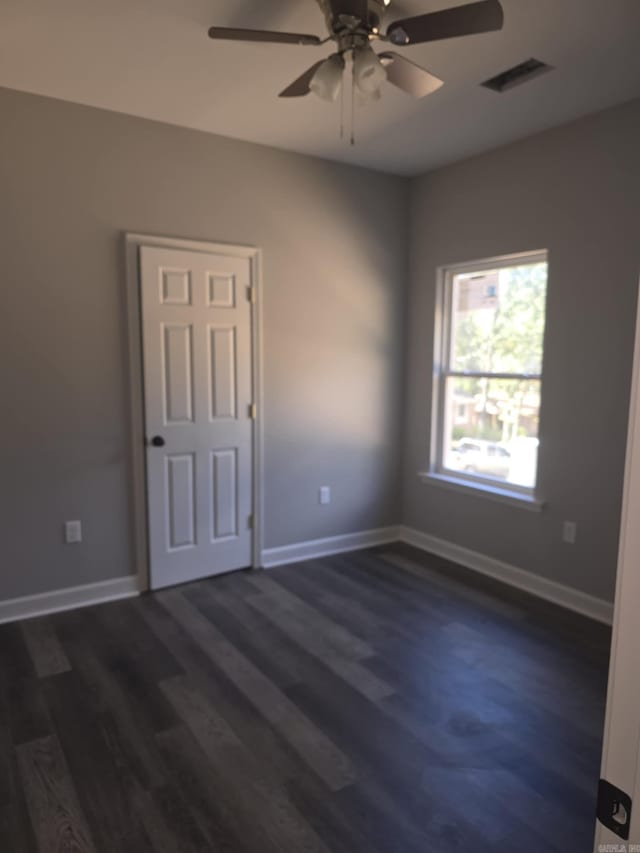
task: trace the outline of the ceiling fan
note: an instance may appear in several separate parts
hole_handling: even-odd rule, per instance
[[[209,36],[214,39],[320,46],[334,40],[338,49],[327,58],[317,62],[280,93],[283,98],[302,97],[312,92],[325,100],[334,101],[341,91],[346,57],[352,58],[353,87],[366,97],[378,99],[383,81],[388,81],[413,97],[421,98],[441,87],[442,81],[395,51],[374,52],[372,44],[376,42],[388,43],[397,48],[455,37],[501,30],[505,19],[500,0],[481,0],[452,8],[392,21],[383,34],[381,24],[391,0],[317,0],[326,18],[329,35],[323,39],[315,35],[257,30],[216,27],[209,28]]]

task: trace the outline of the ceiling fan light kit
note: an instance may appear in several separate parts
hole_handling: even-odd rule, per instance
[[[209,36],[214,39],[320,46],[334,40],[338,50],[327,59],[318,61],[279,94],[281,98],[303,97],[312,92],[324,100],[335,101],[344,90],[343,81],[346,64],[345,57],[352,59],[353,82],[352,93],[356,91],[368,100],[379,100],[381,86],[387,81],[415,98],[422,98],[437,90],[444,82],[398,53],[388,51],[378,54],[373,49],[373,44],[379,41],[401,47],[458,37],[502,30],[504,15],[500,0],[478,0],[448,9],[393,21],[383,34],[381,27],[388,7],[393,7],[393,0],[316,0],[326,18],[329,35],[324,40],[314,35],[216,27],[210,27]]]

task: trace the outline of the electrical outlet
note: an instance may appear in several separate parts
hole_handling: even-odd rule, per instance
[[[570,521],[564,521],[563,525],[562,538],[565,543],[570,544],[575,544],[577,533],[577,526],[576,522]]]
[[[82,528],[81,521],[77,520],[75,521],[69,521],[65,522],[65,544],[76,544],[82,542]]]
[[[322,505],[326,505],[330,504],[331,500],[331,491],[329,486],[324,486],[319,489],[319,503]]]

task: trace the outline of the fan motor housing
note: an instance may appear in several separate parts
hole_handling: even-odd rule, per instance
[[[340,21],[341,16],[350,17],[361,21],[364,29],[370,30],[379,29],[385,10],[385,4],[383,0],[349,0],[317,0],[326,20],[330,33],[337,34],[344,30],[344,26]],[[364,18],[369,18],[365,22]]]

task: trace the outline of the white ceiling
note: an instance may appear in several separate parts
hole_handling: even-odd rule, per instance
[[[209,25],[267,28],[326,34],[324,19],[314,0],[3,0],[0,4],[0,85],[237,138],[401,174],[415,174],[640,95],[640,2],[636,0],[503,0],[506,22],[504,31],[405,48],[405,55],[445,81],[440,91],[418,102],[387,84],[381,101],[356,109],[357,143],[353,149],[339,139],[339,106],[309,97],[289,100],[277,99],[277,93],[332,48],[216,42],[206,37]],[[482,81],[532,56],[555,66],[556,70],[500,96],[480,87]],[[398,0],[390,5],[389,19],[458,5],[464,0]]]

